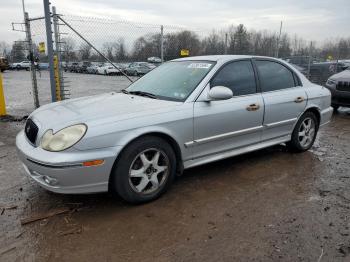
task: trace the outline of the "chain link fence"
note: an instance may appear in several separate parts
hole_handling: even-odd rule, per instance
[[[279,34],[276,32],[247,30],[243,25],[233,26],[220,30],[210,30],[206,31],[167,25],[158,25],[115,20],[106,18],[88,17],[60,14],[59,9],[56,21],[53,13],[53,36],[55,53],[59,59],[60,76],[60,97],[64,99],[96,94],[111,91],[119,91],[164,62],[184,56],[236,54],[271,56],[282,58],[292,64],[313,82],[323,85],[331,75],[344,69],[345,65],[335,60],[325,63],[327,56],[321,53],[315,48],[297,38],[293,39],[286,33]],[[38,89],[42,103],[50,102],[50,78],[47,70],[49,66],[47,54],[39,52],[39,43],[46,43],[46,29],[44,19],[31,19],[30,22],[34,53],[40,65],[37,69]]]

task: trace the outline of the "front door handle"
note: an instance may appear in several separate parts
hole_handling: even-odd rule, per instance
[[[260,106],[259,104],[254,104],[256,103],[249,105],[246,109],[249,111],[255,111],[259,110]]]
[[[301,97],[297,97],[294,101],[296,103],[300,103],[304,101],[305,100],[304,97],[300,96]]]

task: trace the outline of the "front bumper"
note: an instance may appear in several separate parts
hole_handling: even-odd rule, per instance
[[[49,152],[37,147],[32,146],[28,141],[23,131],[16,136],[16,145],[19,157],[23,163],[26,173],[41,186],[46,189],[57,193],[74,194],[102,192],[108,191],[108,183],[110,174],[115,160],[121,150],[121,146],[98,149],[80,151],[72,148],[68,151],[58,152]],[[83,162],[95,160],[97,159],[103,159],[104,163],[100,165],[87,167],[82,165]]]
[[[332,105],[341,106],[350,107],[350,91],[340,91],[336,89],[335,85],[331,86],[330,85],[326,85],[326,87],[330,90],[332,97]]]

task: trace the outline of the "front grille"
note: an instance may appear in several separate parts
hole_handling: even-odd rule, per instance
[[[30,119],[29,118],[26,122],[25,129],[25,133],[29,141],[33,144],[35,144],[38,132],[38,128],[36,124]]]
[[[340,81],[339,81],[336,87],[337,90],[340,91],[350,92],[350,82]]]

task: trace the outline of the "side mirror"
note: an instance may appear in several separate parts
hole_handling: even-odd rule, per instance
[[[233,93],[232,90],[224,86],[215,86],[211,88],[208,93],[208,100],[210,101],[221,100],[225,100],[229,99],[233,97]]]

